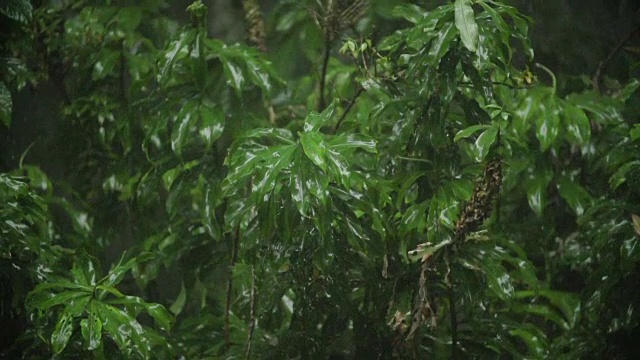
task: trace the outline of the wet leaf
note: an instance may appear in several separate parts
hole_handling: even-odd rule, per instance
[[[545,151],[554,144],[559,133],[559,117],[560,111],[556,103],[555,98],[552,98],[547,100],[546,106],[540,108],[540,112],[536,122],[537,127],[536,131],[536,135],[540,143],[541,150]]]
[[[527,198],[530,206],[538,216],[541,216],[547,203],[547,188],[552,177],[550,172],[545,170],[541,171],[538,170],[530,174],[530,178],[528,182],[527,191]]]
[[[425,12],[423,9],[416,5],[410,4],[403,4],[394,7],[391,13],[393,17],[399,18],[403,18],[408,21],[412,23],[417,23],[424,18]]]
[[[475,147],[473,149],[476,162],[482,162],[488,153],[491,147],[495,141],[497,136],[498,130],[498,126],[492,126],[484,131],[477,139],[475,143]]]
[[[579,145],[586,145],[590,139],[591,133],[591,126],[588,118],[583,110],[572,104],[565,103],[562,114],[569,140]]]
[[[478,40],[479,35],[478,26],[475,20],[475,15],[471,4],[471,0],[456,0],[455,5],[455,25],[459,32],[463,44],[469,51],[474,52],[477,50]]]
[[[84,345],[85,349],[90,350],[94,350],[101,346],[102,328],[102,322],[99,316],[96,303],[92,301],[90,307],[88,317],[80,321],[81,329],[81,333],[84,340]]]
[[[208,147],[211,147],[216,140],[221,136],[225,126],[225,115],[220,107],[205,101],[200,106],[200,113],[201,125],[199,133],[204,140]]]
[[[335,113],[335,102],[333,102],[320,114],[312,112],[305,118],[304,131],[307,132],[315,132],[319,130],[322,126],[328,123]]]
[[[236,91],[238,95],[240,94],[245,82],[244,74],[241,67],[231,61],[227,57],[222,57],[223,67],[225,76],[227,80]]]
[[[468,127],[457,132],[454,138],[454,142],[456,142],[462,139],[469,137],[475,133],[481,130],[484,130],[490,128],[490,125],[473,125]]]
[[[68,343],[70,339],[73,332],[73,316],[67,312],[63,312],[59,317],[56,323],[55,329],[52,333],[51,338],[51,344],[54,354],[60,354],[64,349]]]
[[[187,143],[192,128],[192,124],[196,115],[196,104],[190,101],[186,103],[176,118],[174,124],[171,136],[171,147],[176,155],[181,155],[183,147]]]
[[[159,81],[161,84],[165,84],[169,81],[172,70],[175,63],[180,53],[184,49],[194,41],[197,33],[196,30],[188,30],[180,34],[180,38],[176,41],[175,41],[170,45],[170,49],[165,56],[166,56],[166,60],[165,64],[162,69],[159,76]]]
[[[319,133],[313,132],[307,132],[302,134],[300,138],[300,142],[303,148],[305,153],[310,160],[324,171],[328,170],[327,169],[326,156],[327,150],[324,141],[322,137]]]

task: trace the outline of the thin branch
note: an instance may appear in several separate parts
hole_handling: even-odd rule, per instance
[[[638,27],[633,30],[621,41],[618,44],[608,55],[604,60],[600,62],[594,74],[592,79],[594,88],[596,91],[600,91],[600,80],[602,76],[604,71],[608,65],[613,59],[618,52],[623,48],[624,44],[630,40],[636,34],[640,35],[640,27]]]
[[[251,348],[252,340],[256,322],[255,314],[256,292],[256,278],[254,269],[252,266],[251,277],[252,275],[250,306],[250,320],[245,358],[246,360],[250,359],[251,352]]]
[[[330,56],[331,50],[332,43],[328,39],[325,43],[325,51],[323,59],[323,64],[321,73],[320,84],[320,98],[319,102],[318,111],[321,112],[324,110],[326,101],[325,98],[325,93],[326,79],[328,68],[328,64]]]
[[[240,224],[236,228],[235,233],[232,239],[232,251],[230,264],[229,269],[229,277],[227,282],[226,297],[225,320],[224,319],[225,333],[225,343],[227,348],[231,347],[230,334],[230,319],[231,305],[233,285],[233,268],[237,260],[239,240],[239,232]]]
[[[337,133],[337,132],[341,126],[347,115],[355,104],[356,101],[363,92],[365,91],[364,88],[360,87],[355,95],[349,102],[344,110],[343,114],[341,116],[335,126],[334,129],[333,134]]]
[[[450,251],[450,247],[447,247],[445,256],[445,260],[447,268],[447,274],[445,278],[446,285],[448,286],[448,291],[449,305],[450,315],[451,337],[451,359],[458,359],[458,327],[457,314],[455,292],[453,284],[452,275],[452,270],[449,261]]]

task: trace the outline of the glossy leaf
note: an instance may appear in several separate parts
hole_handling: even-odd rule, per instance
[[[172,43],[169,50],[166,55],[166,61],[160,73],[159,77],[159,81],[161,84],[165,84],[168,82],[175,63],[182,51],[186,49],[195,39],[197,32],[194,30],[188,30],[180,34],[180,38]]]
[[[151,351],[151,346],[144,330],[137,320],[122,310],[107,304],[97,304],[97,310],[102,321],[103,328],[115,342],[120,350],[124,352],[134,352],[138,353],[144,357],[148,357]]]
[[[391,15],[398,18],[403,18],[408,21],[415,24],[419,22],[423,18],[425,14],[424,10],[416,5],[410,4],[403,4],[397,6],[393,8]]]
[[[541,216],[547,204],[547,188],[553,174],[545,170],[538,170],[530,174],[530,178],[528,182],[527,193],[527,198],[530,206],[538,216]]]
[[[565,104],[562,113],[567,133],[570,140],[579,145],[583,145],[587,144],[591,136],[591,126],[588,118],[583,110],[572,104]]]
[[[54,354],[59,354],[63,351],[70,339],[73,332],[73,319],[72,315],[64,311],[59,317],[56,323],[55,329],[52,333],[51,338],[51,344]]]
[[[222,57],[225,76],[229,84],[236,90],[237,94],[240,94],[245,83],[245,76],[243,72],[241,67],[230,60],[230,59]]]
[[[455,5],[455,25],[459,32],[462,43],[469,51],[474,52],[477,50],[479,32],[478,31],[478,26],[475,19],[475,15],[472,7],[471,0],[456,0]]]
[[[461,130],[457,132],[454,138],[454,142],[456,142],[462,139],[468,138],[469,137],[475,133],[481,130],[485,130],[491,127],[489,125],[485,125],[479,124],[481,125],[473,125]]]
[[[171,148],[177,155],[181,155],[183,147],[187,142],[194,122],[197,115],[195,111],[197,106],[192,102],[187,102],[176,118],[174,124],[171,136]]]
[[[550,98],[545,106],[541,106],[536,123],[537,127],[536,131],[536,135],[540,143],[541,150],[545,151],[554,144],[559,133],[559,123],[560,121],[559,116],[560,112],[554,98]]]
[[[320,114],[312,112],[305,118],[304,131],[307,132],[315,132],[319,130],[322,126],[328,123],[333,116],[335,112],[335,103],[332,103]]]
[[[84,347],[88,350],[94,350],[101,346],[102,328],[102,322],[99,316],[97,306],[95,302],[91,302],[88,317],[80,321],[81,329],[81,333],[84,340]]]
[[[276,180],[281,174],[282,170],[290,165],[292,156],[297,146],[290,145],[275,148],[270,150],[267,154],[270,154],[270,158],[261,169],[262,171],[261,175],[257,181],[252,185],[252,192],[255,193],[258,199],[264,199],[264,196],[276,186]]]
[[[211,147],[216,140],[221,136],[225,126],[225,115],[221,108],[205,101],[201,103],[200,107],[199,107],[201,123],[200,130],[200,135],[204,140],[208,147]]]
[[[327,152],[326,146],[322,137],[319,133],[313,132],[307,132],[302,134],[300,138],[300,142],[303,148],[306,155],[312,162],[325,171],[327,170],[326,156]]]
[[[498,131],[498,126],[493,126],[482,132],[482,133],[476,140],[474,149],[475,161],[479,162],[483,161],[486,156],[491,148],[496,139]]]

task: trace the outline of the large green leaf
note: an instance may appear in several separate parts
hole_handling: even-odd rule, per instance
[[[186,56],[188,46],[193,43],[196,37],[197,31],[195,30],[188,30],[181,33],[179,39],[171,44],[169,50],[166,55],[166,60],[164,65],[159,75],[159,81],[161,84],[165,84],[169,82],[172,71],[177,59]]]
[[[102,322],[98,313],[98,308],[95,302],[92,302],[90,305],[89,314],[87,319],[83,319],[80,323],[81,327],[81,333],[83,338],[85,342],[85,348],[88,350],[94,350],[101,346],[102,328]]]
[[[209,148],[215,142],[221,135],[225,126],[225,114],[221,108],[207,101],[203,101],[199,107],[201,123],[200,130],[200,134]]]
[[[557,184],[560,195],[576,213],[579,216],[583,214],[586,208],[590,205],[591,199],[589,194],[582,186],[578,184],[576,179],[565,175],[560,177]]]
[[[569,140],[574,143],[583,146],[589,142],[591,134],[591,126],[588,118],[584,111],[573,104],[565,103],[562,110],[562,115]]]
[[[127,354],[136,353],[147,359],[151,351],[151,345],[149,339],[146,335],[144,330],[140,323],[126,312],[111,305],[98,303],[96,307],[102,323],[103,328],[115,342],[120,350]]]
[[[537,126],[536,131],[536,135],[540,143],[541,150],[545,151],[551,147],[554,144],[559,133],[559,126],[560,120],[559,116],[560,112],[555,97],[550,97],[545,105],[540,107],[540,111],[538,114],[536,124]]]
[[[171,148],[177,155],[181,155],[184,146],[187,142],[190,136],[191,131],[197,115],[196,111],[197,105],[192,101],[188,101],[177,116],[174,122],[174,127],[171,136]]]
[[[459,32],[463,44],[469,51],[474,52],[477,50],[478,40],[479,34],[474,12],[472,7],[471,0],[456,0],[455,5],[455,25]]]
[[[307,132],[302,134],[300,138],[300,142],[302,146],[307,157],[315,164],[323,170],[327,172],[327,167],[326,158],[327,150],[326,145],[323,138],[319,133],[315,132]]]
[[[487,154],[488,154],[491,147],[496,140],[497,135],[499,130],[497,126],[493,126],[482,132],[482,133],[476,140],[474,149],[475,161],[479,162],[483,161]]]
[[[68,343],[70,339],[73,332],[73,316],[67,312],[63,312],[59,317],[56,324],[55,328],[51,336],[51,344],[54,354],[60,354],[64,349]]]

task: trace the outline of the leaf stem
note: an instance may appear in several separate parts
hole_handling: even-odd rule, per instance
[[[552,80],[552,84],[553,94],[555,94],[557,85],[556,78],[554,74],[550,69],[543,65],[539,63],[535,63],[535,66],[545,71],[550,76]]]

